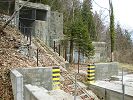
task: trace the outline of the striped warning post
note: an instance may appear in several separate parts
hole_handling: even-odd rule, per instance
[[[87,77],[88,83],[91,84],[95,82],[95,65],[91,65],[93,64],[87,66],[87,74],[88,72]]]
[[[60,68],[58,67],[53,67],[52,70],[52,76],[53,86],[53,90],[59,90],[60,88]]]

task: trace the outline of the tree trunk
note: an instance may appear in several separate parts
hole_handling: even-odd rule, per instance
[[[73,46],[74,48],[73,44],[73,40],[70,40],[70,52],[69,63],[72,64],[73,62]]]
[[[67,48],[65,44],[64,49],[64,54],[65,52],[64,56],[66,62],[67,60]]]

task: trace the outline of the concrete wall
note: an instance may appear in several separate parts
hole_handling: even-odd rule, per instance
[[[26,95],[24,99],[25,100],[72,100],[75,98],[73,96],[67,93],[62,90],[58,90],[54,91],[56,90],[48,91],[45,89],[41,87],[35,86],[28,84],[29,85],[25,85],[24,90],[24,94]],[[76,100],[83,100],[79,97],[76,97]]]
[[[51,67],[48,68],[40,67],[38,68],[30,68],[16,69],[23,75],[23,79],[24,85],[26,84],[30,84],[38,86],[41,86],[47,89],[48,90],[52,90],[53,86],[52,88],[52,67],[50,68]]]
[[[122,93],[114,91],[100,87],[92,85],[89,85],[89,88],[98,96],[100,100],[122,100]],[[128,96],[130,95],[125,94],[125,100],[133,100],[133,96]]]
[[[92,42],[92,44],[94,47],[95,54],[94,55],[91,59],[86,58],[88,57],[83,57],[82,53],[80,56],[81,63],[84,63],[89,61],[90,62],[98,63],[101,62],[107,62],[107,47],[105,42]],[[74,53],[74,59],[76,64],[78,61],[78,53],[76,49],[75,48],[73,55]],[[69,55],[68,53],[68,57],[69,59]]]
[[[50,25],[49,23],[50,27],[50,31],[49,29],[50,37],[50,46],[53,47],[53,43],[54,45],[53,41],[56,41],[57,46],[58,44],[59,43],[62,38],[63,40],[64,35],[63,34],[63,14],[58,12],[51,12],[50,21]]]
[[[96,67],[95,71],[96,69],[95,74],[95,79],[98,80],[103,80],[109,78],[114,75],[118,75],[118,63],[116,62],[111,62],[109,63],[96,63],[95,66],[96,66],[95,69]]]
[[[23,100],[23,75],[21,74],[16,70],[12,70],[10,74],[11,79],[12,87],[13,92],[14,100]]]
[[[29,84],[40,87],[42,87],[49,91],[55,88],[55,86],[53,84],[52,69],[54,68],[50,67],[38,67],[36,68],[20,68],[11,70],[10,76],[11,76],[12,89],[13,89],[14,100],[23,100],[23,96],[24,97],[26,96],[22,94],[26,92],[23,92],[24,87],[22,86]],[[30,100],[32,100],[31,98]]]
[[[33,86],[29,84],[30,85],[25,85],[24,88],[24,100],[44,100],[45,97],[45,100],[54,100],[54,98],[53,98],[45,92],[48,92],[46,89],[37,87],[38,86]]]
[[[33,22],[35,36],[36,36],[42,40],[42,41],[48,45],[49,45],[49,40],[48,27],[48,22],[46,21],[35,20],[34,24]]]
[[[107,47],[105,42],[92,42],[92,43],[94,47],[95,53],[93,57],[93,59],[90,59],[94,62],[106,62],[107,60]]]

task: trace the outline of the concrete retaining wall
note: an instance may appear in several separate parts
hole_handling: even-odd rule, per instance
[[[49,68],[44,67],[46,68],[42,67],[39,67],[35,68],[29,68],[17,69],[23,76],[24,81],[23,79],[24,84],[30,84],[38,86],[41,86],[47,89],[48,90],[52,90],[53,86],[52,88],[52,67],[47,67]]]
[[[23,97],[27,96],[25,97],[28,98],[27,95],[27,93],[26,95],[24,91],[23,93],[24,87],[25,85],[30,84],[34,86],[42,87],[46,90],[48,91],[53,90],[56,86],[57,88],[57,85],[53,85],[53,75],[52,77],[53,71],[53,67],[38,67],[34,68],[20,68],[11,70],[10,76],[11,76],[12,89],[13,89],[14,100],[23,100]],[[37,99],[25,99],[28,100],[39,100]],[[28,91],[27,89],[26,91]]]
[[[96,63],[95,66],[96,66],[95,69],[96,67],[95,76],[95,80],[103,80],[109,78],[114,75],[118,75],[118,62],[111,62],[109,63]]]
[[[100,100],[122,100],[122,93],[115,91],[107,89],[100,87],[92,85],[90,85],[89,88],[97,95]],[[125,100],[133,100],[133,97],[126,94],[125,95]]]

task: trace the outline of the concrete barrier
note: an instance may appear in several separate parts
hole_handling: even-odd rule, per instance
[[[11,79],[12,87],[13,92],[14,100],[23,100],[23,75],[21,74],[16,70],[12,70],[10,74]]]

